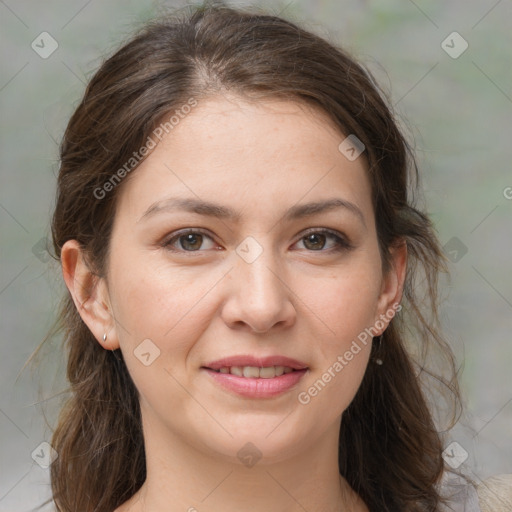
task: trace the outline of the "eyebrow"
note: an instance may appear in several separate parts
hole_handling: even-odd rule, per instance
[[[162,212],[177,211],[181,210],[196,214],[239,222],[241,218],[241,213],[228,207],[218,204],[194,198],[183,198],[171,197],[156,202],[150,205],[137,222],[139,222]],[[288,209],[284,216],[284,221],[289,221],[309,217],[318,214],[338,209],[344,209],[358,218],[366,228],[364,216],[360,208],[353,203],[341,198],[332,198],[326,200],[295,205]]]

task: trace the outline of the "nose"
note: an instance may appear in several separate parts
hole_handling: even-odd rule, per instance
[[[296,313],[294,295],[291,284],[283,269],[283,265],[273,256],[271,249],[265,249],[254,261],[246,260],[236,254],[234,267],[228,275],[228,296],[223,306],[222,315],[223,320],[232,329],[246,329],[256,333],[264,333],[269,331],[273,328],[284,328],[292,326],[296,319]]]

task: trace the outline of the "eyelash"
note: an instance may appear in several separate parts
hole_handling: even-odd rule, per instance
[[[333,248],[325,250],[322,249],[317,251],[311,250],[307,252],[316,253],[336,253],[353,249],[352,244],[339,232],[324,228],[310,228],[301,236],[297,242],[301,241],[308,236],[312,234],[323,234],[328,235],[335,240],[336,246]],[[206,231],[199,228],[189,228],[176,233],[171,237],[166,239],[161,245],[168,250],[175,253],[187,253],[191,254],[200,252],[202,250],[190,251],[172,248],[172,244],[177,241],[182,237],[188,234],[199,234],[204,235],[213,240],[213,238]]]

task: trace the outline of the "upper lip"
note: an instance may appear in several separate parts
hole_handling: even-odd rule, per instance
[[[218,370],[225,367],[231,367],[235,366],[240,367],[244,367],[248,366],[255,367],[259,367],[282,366],[289,367],[295,370],[299,370],[309,368],[305,364],[297,360],[281,355],[259,357],[250,355],[236,355],[217,360],[207,363],[204,367],[209,369]]]

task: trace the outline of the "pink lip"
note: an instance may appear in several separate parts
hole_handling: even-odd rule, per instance
[[[309,367],[301,362],[284,356],[275,356],[257,357],[249,355],[241,355],[228,357],[211,362],[203,367],[207,372],[215,381],[226,389],[244,397],[253,398],[270,398],[285,392],[297,384],[307,371]],[[217,371],[221,368],[234,366],[242,367],[249,366],[259,367],[282,366],[288,366],[296,371],[272,378],[251,378],[241,377],[230,374],[224,374]]]
[[[247,355],[238,355],[220,359],[206,364],[203,367],[215,370],[219,370],[220,368],[238,366],[242,367],[247,366],[261,367],[280,366],[288,366],[295,370],[308,369],[307,365],[294,359],[278,355],[274,356],[258,357]]]
[[[209,368],[203,368],[216,382],[225,388],[239,395],[250,398],[270,398],[280,394],[288,390],[297,384],[307,371],[307,369],[297,370],[287,374],[272,378],[247,378],[229,374],[223,374]]]

